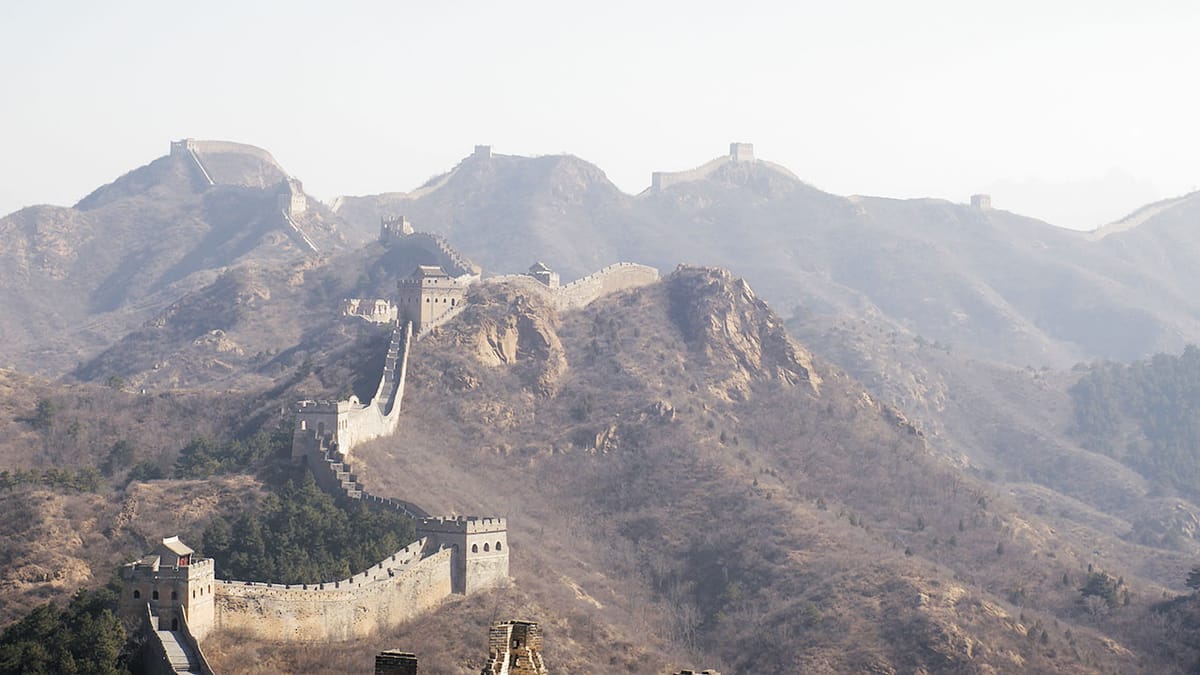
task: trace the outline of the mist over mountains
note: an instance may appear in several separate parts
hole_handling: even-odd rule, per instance
[[[1195,662],[1200,609],[1183,584],[1200,553],[1200,507],[1186,477],[1200,475],[1192,413],[1200,399],[1191,381],[1200,359],[1184,345],[1200,340],[1200,193],[1160,200],[1092,233],[1063,229],[992,203],[829,195],[741,144],[695,169],[654,175],[651,188],[632,196],[615,187],[600,168],[570,154],[523,158],[482,147],[415,190],[317,201],[267,151],[243,144],[187,140],[68,207],[34,206],[0,218],[0,312],[2,425],[0,505],[30,517],[6,525],[0,598],[8,622],[43,599],[101,583],[121,557],[173,526],[194,542],[212,521],[250,510],[297,469],[268,451],[215,463],[208,481],[181,469],[186,449],[236,447],[257,433],[286,437],[294,401],[371,396],[388,349],[388,330],[340,313],[345,298],[386,298],[430,253],[404,237],[380,237],[381,219],[404,215],[418,231],[436,233],[484,269],[461,314],[415,343],[400,431],[356,449],[355,466],[371,487],[449,513],[478,508],[509,516],[513,583],[489,594],[444,604],[422,621],[370,640],[303,650],[219,635],[206,649],[227,673],[265,662],[281,671],[328,672],[395,641],[430,645],[433,672],[479,672],[460,636],[504,612],[535,616],[547,627],[547,658],[566,672],[599,672],[597,662],[632,672],[661,672],[699,662],[737,672],[1183,672]],[[543,261],[569,281],[621,260],[656,266],[662,281],[603,297],[581,309],[559,309],[518,283],[486,279],[520,272]],[[53,543],[73,536],[89,545],[62,551]]]
[[[1191,257],[1198,245],[1188,226],[1197,207],[1191,195],[1169,201],[1130,228],[1100,237],[1067,230],[997,208],[985,211],[939,200],[844,197],[821,192],[767,161],[718,158],[695,173],[667,174],[677,182],[629,196],[615,187],[599,168],[573,156],[522,157],[494,154],[487,148],[413,192],[337,198],[330,209],[310,198],[304,226],[326,254],[374,240],[381,216],[404,214],[421,229],[447,236],[491,273],[520,271],[539,258],[569,278],[581,276],[612,260],[629,259],[668,269],[681,260],[719,264],[743,275],[783,312],[875,314],[921,337],[1004,362],[1059,366],[1094,358],[1134,359],[1159,351],[1176,351],[1200,334]],[[55,352],[83,355],[202,284],[231,263],[283,260],[303,253],[275,212],[278,184],[287,175],[265,151],[231,143],[206,155],[219,180],[208,187],[185,156],[168,156],[129,173],[70,207],[31,207],[3,218],[6,315],[33,318],[0,326],[19,363],[33,334],[58,334]],[[39,359],[39,368],[65,369],[62,358]]]

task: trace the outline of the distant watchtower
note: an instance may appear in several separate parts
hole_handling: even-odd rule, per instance
[[[753,144],[747,143],[735,143],[730,143],[730,151],[729,155],[731,160],[735,162],[754,162],[754,155]]]
[[[214,566],[213,560],[196,558],[192,549],[181,542],[177,536],[166,537],[153,552],[136,561],[124,565],[120,571],[123,587],[118,605],[121,615],[137,623],[145,616],[147,604],[156,624],[151,626],[154,630],[181,631],[185,620],[188,628],[198,641],[212,630],[215,615],[213,598]]]
[[[289,178],[281,182],[277,195],[277,207],[291,217],[296,217],[303,214],[307,208],[307,201],[300,180]]]
[[[465,293],[465,286],[458,280],[449,276],[440,266],[422,266],[417,267],[409,278],[398,281],[397,302],[399,320],[403,323],[412,321],[415,333],[420,333],[422,329],[432,325],[463,302]]]
[[[539,261],[530,267],[527,274],[550,288],[558,288],[560,284],[560,277],[558,273],[553,271],[546,265]]]
[[[410,235],[414,233],[414,228],[404,215],[398,216],[381,218],[380,233],[379,239],[381,243],[385,243]]]
[[[473,157],[479,159],[490,159],[492,156],[492,149],[490,145],[476,145],[474,148]]]
[[[971,205],[973,209],[981,211],[992,210],[990,194],[976,194],[971,196]]]

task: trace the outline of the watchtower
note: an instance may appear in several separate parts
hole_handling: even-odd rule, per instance
[[[991,210],[991,199],[989,194],[976,194],[971,196],[971,205],[973,209],[981,211]]]
[[[186,138],[178,141],[172,141],[170,144],[170,155],[174,156],[179,155],[185,155],[195,150],[196,146],[195,140],[190,138]]]
[[[542,658],[542,636],[539,625],[535,622],[525,621],[506,621],[493,624],[489,631],[489,661],[480,675],[546,675],[547,671]]]
[[[160,545],[151,553],[123,566],[120,571],[123,587],[118,605],[121,614],[135,622],[144,617],[147,605],[156,624],[151,626],[154,630],[181,631],[185,621],[192,635],[199,641],[210,632],[214,623],[214,604],[213,600],[214,566],[213,560],[196,558],[192,549],[181,542],[176,535],[163,539]]]
[[[560,285],[560,278],[558,273],[553,271],[546,265],[539,261],[530,267],[527,274],[550,288],[558,288]]]
[[[380,235],[379,239],[381,243],[386,243],[391,240],[401,238],[414,233],[414,228],[404,215],[387,218],[381,218]]]
[[[475,145],[474,148],[473,157],[479,159],[490,159],[492,156],[492,149],[490,145]]]
[[[731,160],[735,162],[754,162],[754,155],[753,144],[747,143],[739,143],[735,142],[730,144],[730,151],[729,155]]]
[[[291,217],[295,217],[305,213],[307,206],[306,196],[303,192],[301,182],[291,177],[281,182],[277,194],[277,207]]]
[[[427,538],[432,548],[446,547],[452,550],[451,571],[451,586],[454,593],[468,594],[497,585],[508,578],[509,563],[506,518],[461,517],[459,518],[425,518],[418,521],[417,526],[418,536]]]
[[[415,333],[419,334],[423,329],[432,325],[463,302],[466,288],[460,281],[449,276],[440,266],[417,266],[409,278],[398,281],[397,300],[398,314],[401,324],[412,320]]]

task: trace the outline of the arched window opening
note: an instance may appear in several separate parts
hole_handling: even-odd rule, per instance
[[[177,591],[172,590],[174,591],[171,591],[171,599],[173,600],[177,600],[178,596]]]
[[[140,594],[140,590],[135,589],[133,592],[133,598],[138,599],[141,597]]]
[[[478,553],[478,546],[477,544],[473,544],[471,548],[471,552],[474,553]]]
[[[159,598],[159,592],[155,589],[152,593],[152,599],[154,600],[158,600]]]
[[[497,551],[501,551],[503,547],[501,542],[498,541],[495,546],[495,550]]]
[[[483,551],[485,552],[489,552],[490,550],[489,544],[485,543],[483,546]]]

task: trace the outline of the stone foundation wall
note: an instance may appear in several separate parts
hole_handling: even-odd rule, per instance
[[[616,263],[562,287],[559,293],[558,305],[560,310],[581,308],[599,298],[609,294],[651,284],[658,280],[659,274],[656,268],[634,263]]]
[[[659,278],[659,271],[655,268],[635,263],[623,262],[605,267],[589,275],[558,288],[551,288],[530,276],[518,274],[504,275],[489,278],[487,283],[513,283],[530,292],[535,293],[547,299],[559,311],[563,311],[581,308],[606,295],[655,283]]]
[[[396,561],[388,559],[364,573],[343,581],[307,586],[218,581],[216,587],[216,623],[219,630],[236,632],[271,641],[344,641],[368,636],[382,630],[388,630],[434,607],[451,594],[450,564],[451,550],[442,550],[420,559],[423,540],[395,554]]]

